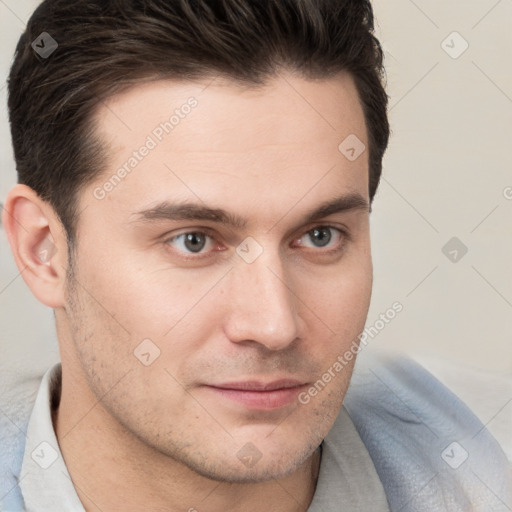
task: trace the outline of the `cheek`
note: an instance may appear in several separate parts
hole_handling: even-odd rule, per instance
[[[197,311],[211,302],[212,290],[221,278],[226,269],[215,267],[200,269],[186,269],[173,267],[161,261],[150,266],[143,254],[131,254],[128,250],[123,254],[116,254],[112,252],[110,258],[88,259],[80,273],[88,280],[84,285],[102,308],[135,338],[165,339],[181,329],[182,325],[195,325],[197,330],[202,324],[197,322]],[[190,321],[194,316],[196,321]],[[110,264],[115,261],[115,265]]]
[[[345,341],[351,340],[359,334],[364,327],[370,303],[372,288],[372,266],[370,256],[363,253],[355,260],[342,262],[328,273],[316,279],[302,279],[302,286],[304,295],[307,299],[306,303],[317,316],[325,322],[329,328]]]

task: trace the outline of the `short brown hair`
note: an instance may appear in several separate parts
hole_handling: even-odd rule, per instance
[[[139,81],[164,78],[201,79],[220,75],[249,86],[262,86],[282,68],[293,69],[306,78],[326,78],[347,70],[355,80],[368,131],[369,194],[372,201],[380,179],[383,156],[390,138],[387,111],[388,97],[384,89],[383,51],[374,34],[373,11],[369,0],[45,0],[32,15],[18,43],[8,82],[9,90],[8,103],[11,132],[19,181],[34,189],[40,197],[51,204],[59,216],[72,243],[76,226],[78,192],[105,170],[106,146],[96,135],[91,116],[99,102]],[[31,45],[44,31],[57,41],[58,47],[45,59]]]

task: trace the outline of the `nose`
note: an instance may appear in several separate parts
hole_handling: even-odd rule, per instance
[[[257,343],[273,351],[282,350],[291,344],[299,335],[300,316],[297,306],[299,302],[291,285],[285,277],[283,266],[279,257],[266,257],[264,252],[258,259],[250,264],[240,261],[233,270],[230,277],[228,298],[230,306],[225,325],[225,332],[230,341],[238,343],[245,342]]]

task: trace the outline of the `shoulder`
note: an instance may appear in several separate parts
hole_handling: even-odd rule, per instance
[[[512,504],[512,470],[503,450],[475,414],[451,391],[421,365],[405,356],[364,354],[358,361],[344,404],[370,454],[388,495],[392,509],[408,506],[402,510],[449,510],[447,502],[464,510],[489,510],[489,504],[502,502]]]
[[[4,413],[0,415],[0,426],[3,435],[12,431],[19,432],[23,432],[28,422],[44,373],[35,373],[32,371],[25,371],[15,364],[0,364],[0,410]],[[5,446],[6,442],[2,442],[2,446]],[[1,440],[6,440],[3,436]]]
[[[30,416],[43,375],[36,374],[32,371],[22,371],[19,365],[12,365],[0,364],[0,371],[0,500],[0,510],[23,510],[18,483],[23,459],[27,429]]]
[[[423,354],[413,354],[411,357],[448,388],[461,400],[468,406],[498,442],[512,466],[512,374],[493,372],[450,360]]]

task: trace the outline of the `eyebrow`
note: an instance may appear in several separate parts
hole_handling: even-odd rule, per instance
[[[248,219],[223,209],[210,207],[203,204],[190,202],[187,201],[183,202],[171,203],[167,201],[163,201],[154,207],[136,212],[134,222],[143,222],[159,220],[168,220],[177,221],[181,220],[210,221],[216,223],[221,223],[236,229],[242,229],[248,225]],[[371,207],[364,197],[357,193],[350,193],[325,202],[314,209],[306,213],[302,220],[303,224],[311,222],[336,213],[357,210],[361,210],[371,212]],[[291,209],[283,217],[287,215]]]

